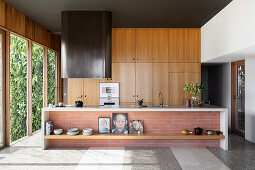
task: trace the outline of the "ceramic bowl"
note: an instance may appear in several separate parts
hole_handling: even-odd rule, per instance
[[[82,132],[82,134],[85,136],[89,136],[93,134],[89,132],[90,133],[86,132]]]
[[[72,128],[67,130],[69,132],[76,132],[80,130],[77,128]]]
[[[63,129],[55,129],[54,132],[54,134],[59,135],[63,133]]]
[[[94,131],[90,128],[85,128],[87,129],[83,129],[83,133],[86,133],[91,135],[93,132]]]
[[[207,130],[207,135],[213,135],[214,134],[213,130]]]
[[[77,132],[67,132],[67,136],[68,135],[74,136],[79,134],[79,131],[75,131]]]

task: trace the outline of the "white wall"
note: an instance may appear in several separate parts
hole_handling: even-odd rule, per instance
[[[250,141],[253,142],[255,142],[255,57],[251,58],[249,58],[245,60],[245,138]]]
[[[201,61],[206,63],[209,62],[229,62],[245,59],[246,70],[245,87],[245,138],[250,141],[255,143],[255,56],[255,0],[234,0],[201,28]],[[229,101],[232,99],[228,97],[230,92],[226,92],[225,105],[229,107]]]
[[[231,130],[231,63],[227,63],[223,65],[223,71],[222,88],[221,93],[223,94],[222,97],[222,106],[226,108],[228,108],[228,122],[229,130]]]
[[[202,43],[201,52],[201,57],[202,62],[206,62],[219,57],[225,56],[231,54],[230,58],[228,58],[231,62],[231,56],[234,56],[233,53],[252,46],[255,46],[255,0],[234,0],[207,23],[201,28],[201,45]],[[240,57],[244,57],[244,53]]]

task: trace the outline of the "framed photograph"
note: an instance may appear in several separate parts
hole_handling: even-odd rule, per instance
[[[112,133],[115,134],[127,134],[128,132],[128,113],[112,113]]]
[[[110,133],[110,126],[111,120],[110,122],[110,117],[99,117],[98,120],[98,128],[99,134],[108,133]]]
[[[143,120],[130,120],[129,123],[129,133],[132,134],[143,133]]]

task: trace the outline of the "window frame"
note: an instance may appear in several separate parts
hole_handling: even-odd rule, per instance
[[[59,68],[61,67],[60,62],[60,52],[59,52],[48,47],[16,33],[8,30],[5,30],[5,59],[6,57],[5,64],[5,77],[8,77],[7,79],[5,78],[5,103],[5,114],[5,123],[6,121],[5,130],[6,128],[5,135],[5,146],[11,146],[12,144],[10,140],[10,131],[11,127],[10,120],[10,78],[9,80],[10,72],[10,38],[11,34],[12,34],[26,40],[27,42],[27,68],[27,89],[28,87],[27,94],[27,136],[31,136],[33,134],[32,131],[32,43],[36,44],[42,47],[43,47],[43,104],[44,102],[43,107],[44,107],[48,106],[47,102],[48,98],[47,93],[48,95],[48,90],[47,83],[48,85],[47,71],[48,67],[47,66],[47,61],[48,50],[50,50],[56,53],[55,63],[56,67],[55,72],[55,90],[55,95],[56,103],[63,100],[60,98],[62,97],[61,90],[62,86],[61,81],[60,69]],[[19,140],[26,138],[24,137]],[[34,132],[35,133],[38,131]]]

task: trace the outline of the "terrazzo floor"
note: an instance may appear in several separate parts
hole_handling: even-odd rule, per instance
[[[246,141],[241,137],[234,135],[230,135],[229,151],[225,151],[219,148],[178,147],[153,148],[119,147],[105,147],[73,148],[53,148],[46,150],[41,150],[41,136],[39,132],[13,145],[9,148],[0,149],[0,169],[3,170],[7,169],[42,170],[46,169],[63,170],[108,170],[106,169],[115,170],[176,170],[183,169],[188,170],[193,169],[197,170],[198,169],[214,170],[221,169],[255,169],[255,144]]]

